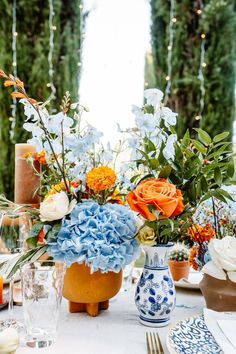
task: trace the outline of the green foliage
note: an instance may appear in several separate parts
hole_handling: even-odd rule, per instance
[[[26,88],[30,95],[40,101],[46,100],[49,96],[51,91],[47,86],[49,80],[48,69],[49,35],[49,28],[48,21],[49,11],[48,4],[40,0],[32,0],[29,7],[29,0],[17,0],[17,43],[18,73],[19,77],[25,82]],[[53,23],[56,27],[54,34],[54,40],[55,46],[53,54],[54,76],[54,82],[57,92],[56,94],[58,98],[54,102],[54,107],[59,107],[60,100],[66,91],[70,91],[71,95],[73,101],[78,98],[78,84],[80,53],[80,8],[81,0],[54,0],[54,14]],[[13,199],[14,179],[14,143],[26,142],[28,136],[22,127],[24,120],[23,109],[19,103],[17,104],[16,125],[14,131],[14,140],[11,142],[9,133],[11,122],[9,118],[11,115],[11,99],[8,91],[0,87],[0,193],[4,193],[8,198]],[[0,67],[7,73],[12,73],[12,56],[11,41],[12,31],[11,27],[12,23],[12,2],[5,0],[1,0],[0,5],[1,20],[0,23]]]
[[[196,128],[197,135],[194,139],[190,137],[189,131],[187,131],[182,139],[177,141],[175,145],[175,156],[173,160],[166,160],[163,155],[164,144],[158,149],[153,150],[152,144],[146,144],[147,140],[144,139],[142,154],[142,159],[138,160],[136,164],[144,166],[151,172],[139,180],[140,175],[133,176],[133,181],[139,182],[144,179],[160,177],[166,179],[177,187],[182,192],[185,209],[183,213],[177,217],[162,219],[155,221],[145,221],[145,225],[150,226],[155,232],[157,243],[166,243],[170,240],[176,241],[181,235],[181,239],[185,239],[186,230],[192,223],[191,217],[196,209],[203,201],[213,197],[223,202],[232,199],[231,195],[220,187],[223,185],[228,185],[232,184],[232,178],[234,174],[234,167],[231,143],[223,141],[230,133],[224,132],[212,138],[207,132],[199,128]],[[155,168],[153,165],[153,160],[155,160]]]
[[[178,19],[174,26],[174,41],[172,59],[172,81],[170,96],[167,103],[173,110],[179,113],[178,126],[178,132],[182,137],[187,128],[200,127],[213,136],[225,130],[232,132],[232,125],[234,117],[235,57],[235,39],[236,25],[235,4],[234,0],[204,0],[204,9],[202,15],[198,15],[196,11],[199,6],[197,1],[183,0],[175,3],[174,16]],[[170,2],[165,0],[151,0],[152,22],[152,45],[156,71],[157,87],[163,91],[166,85],[168,44],[169,38],[169,28]],[[205,61],[207,65],[204,69],[205,90],[205,105],[201,122],[194,119],[199,114],[200,90],[200,83],[198,76],[200,57],[201,34],[206,33],[206,50]],[[153,87],[151,81],[149,87]],[[145,81],[149,82],[147,76]]]

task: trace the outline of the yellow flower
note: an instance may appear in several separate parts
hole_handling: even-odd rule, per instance
[[[137,235],[137,239],[141,244],[146,245],[152,246],[156,243],[155,238],[155,234],[154,230],[151,227],[147,226],[143,226],[139,231]]]
[[[59,183],[51,186],[51,187],[50,191],[46,194],[45,198],[46,198],[51,195],[52,195],[61,191],[65,191],[65,185],[64,181],[62,181]]]
[[[100,167],[94,168],[87,173],[86,178],[86,183],[88,188],[94,191],[102,191],[107,189],[113,186],[115,182],[116,178],[115,172],[110,168],[106,166],[102,166]]]
[[[118,191],[119,190],[115,189],[112,194],[112,195],[108,197],[107,201],[113,203],[121,204],[124,205],[125,203],[124,199],[123,201],[121,197],[121,196]]]

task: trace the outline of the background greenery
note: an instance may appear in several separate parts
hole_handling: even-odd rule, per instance
[[[44,100],[50,96],[51,90],[46,86],[49,81],[48,68],[49,34],[49,25],[48,21],[49,11],[48,1],[38,0],[17,0],[17,50],[18,74],[25,83],[27,90],[31,96],[39,100]],[[53,25],[57,27],[54,33],[54,40],[55,46],[53,54],[54,76],[54,82],[57,92],[57,98],[54,103],[55,108],[59,106],[59,102],[63,95],[68,89],[71,93],[72,99],[76,99],[78,94],[80,51],[80,8],[81,0],[54,0],[54,10]],[[10,140],[9,129],[10,131],[11,104],[12,102],[8,90],[0,86],[0,93],[0,193],[4,193],[9,198],[13,199],[14,171],[14,143],[25,142],[27,139],[27,134],[22,128],[24,117],[21,104],[17,104],[16,124],[14,134],[14,141]],[[12,73],[12,51],[11,47],[12,43],[12,2],[5,0],[0,0],[0,7],[1,18],[0,25],[0,67],[7,73]]]
[[[234,0],[204,0],[204,8],[202,14],[198,16],[197,11],[200,7],[200,0],[175,0],[174,16],[177,20],[174,26],[174,41],[172,59],[172,85],[169,99],[167,103],[174,111],[179,112],[178,131],[181,137],[186,129],[199,126],[212,135],[228,130],[232,133],[232,124],[234,119],[235,59],[236,14],[235,9],[236,4]],[[151,0],[152,24],[151,30],[153,55],[155,72],[155,79],[150,80],[151,69],[146,70],[146,86],[153,87],[153,80],[160,89],[164,90],[166,85],[167,65],[167,50],[169,38],[170,1],[164,0]],[[199,113],[200,90],[200,84],[198,77],[200,58],[201,34],[206,33],[206,50],[205,61],[207,65],[203,70],[205,79],[205,105],[202,122],[194,119]]]

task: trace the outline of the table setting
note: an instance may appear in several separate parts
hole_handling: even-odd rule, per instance
[[[112,353],[221,353],[232,354],[236,349],[231,327],[236,322],[236,268],[235,207],[232,156],[227,140],[228,131],[212,137],[205,131],[196,127],[194,139],[188,132],[179,140],[175,131],[177,114],[163,104],[164,93],[158,89],[149,89],[144,92],[145,101],[142,107],[134,106],[135,127],[123,131],[131,159],[116,167],[117,151],[105,149],[100,141],[102,134],[89,124],[82,122],[82,114],[87,110],[77,102],[73,102],[68,91],[62,98],[60,110],[53,114],[45,104],[29,96],[23,81],[0,70],[0,75],[6,88],[13,88],[12,97],[19,99],[24,108],[25,120],[22,127],[32,135],[27,143],[15,144],[15,198],[12,202],[4,196],[0,197],[0,343],[0,354],[27,353],[76,353],[80,351],[87,354]],[[141,254],[142,265],[137,269]]]

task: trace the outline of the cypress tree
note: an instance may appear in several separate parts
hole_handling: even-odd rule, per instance
[[[30,95],[41,101],[46,99],[50,96],[51,90],[47,85],[49,82],[49,66],[48,62],[49,44],[49,5],[48,1],[40,0],[17,0],[17,66],[18,76],[23,80]],[[59,108],[59,103],[63,95],[66,91],[70,91],[72,100],[78,99],[78,95],[80,52],[80,10],[81,0],[53,0],[54,12],[53,20],[54,32],[54,47],[52,60],[54,69],[53,81],[56,89],[56,99],[52,102],[55,108]],[[16,123],[14,131],[14,140],[10,140],[11,114],[11,106],[12,102],[8,90],[1,88],[0,89],[0,193],[4,193],[8,198],[13,199],[14,171],[14,143],[25,142],[28,138],[27,134],[22,128],[24,116],[21,104],[17,104],[16,117]],[[12,73],[12,3],[7,0],[0,0],[0,12],[1,16],[0,27],[0,67],[7,73]]]
[[[199,13],[201,2],[198,0],[176,0],[174,4],[174,16],[177,20],[174,24],[174,40],[172,58],[171,90],[167,104],[175,111],[179,113],[178,134],[182,136],[186,129],[200,126],[212,135],[228,130],[232,133],[232,125],[234,118],[235,99],[234,95],[235,81],[235,42],[234,38],[236,26],[235,5],[234,0],[204,0],[204,6]],[[151,11],[152,23],[151,27],[152,41],[152,49],[154,58],[157,86],[164,91],[166,86],[167,64],[167,59],[169,39],[170,1],[164,0],[151,0]],[[198,76],[200,61],[200,49],[202,41],[201,34],[205,35],[205,56],[203,69],[205,92],[205,102],[202,119],[197,120],[200,104],[200,83]]]

